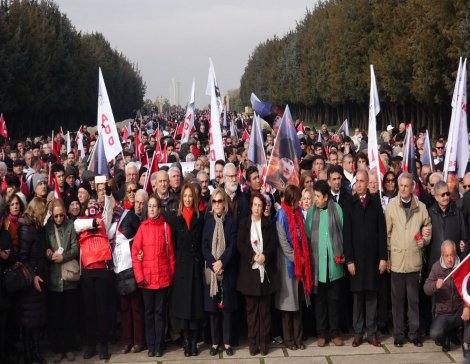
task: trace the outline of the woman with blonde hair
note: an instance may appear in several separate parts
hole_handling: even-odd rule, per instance
[[[79,268],[78,261],[79,252],[76,233],[72,221],[67,218],[64,203],[59,199],[54,199],[51,203],[51,216],[46,225],[47,249],[46,254],[50,264],[49,268],[48,291],[49,335],[55,354],[54,362],[59,363],[65,355],[68,361],[73,361],[75,358],[73,351],[74,345],[74,331],[77,326],[78,304],[79,295],[78,290],[78,277],[72,278],[64,276],[62,267],[64,263],[75,261],[77,270]]]
[[[175,273],[170,302],[170,310],[175,326],[184,333],[184,353],[185,357],[198,355],[197,342],[197,332],[202,327],[204,316],[202,288],[203,280],[203,260],[201,248],[202,233],[204,224],[203,217],[198,208],[199,202],[194,183],[186,182],[181,189],[179,207],[176,217],[169,213],[164,214],[172,229],[175,255]]]
[[[31,200],[26,210],[18,222],[19,259],[28,269],[32,277],[32,285],[26,288],[21,291],[18,305],[19,321],[22,328],[22,334],[24,349],[24,355],[25,363],[46,363],[46,361],[40,352],[39,341],[39,336],[41,328],[46,324],[46,298],[43,285],[46,275],[47,262],[46,257],[47,241],[43,224],[46,213],[46,204],[43,198],[36,197]]]
[[[212,193],[211,210],[206,218],[203,232],[202,247],[205,263],[204,308],[209,313],[212,345],[209,352],[211,356],[217,355],[219,346],[222,338],[226,355],[231,356],[235,353],[230,345],[231,337],[232,314],[237,308],[236,282],[237,278],[236,241],[236,228],[229,213],[228,197],[222,188],[217,188]],[[222,336],[219,328],[222,327]]]

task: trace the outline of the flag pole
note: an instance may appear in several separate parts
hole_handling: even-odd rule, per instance
[[[450,277],[451,277],[456,270],[470,257],[470,254],[468,254],[458,265],[458,266],[453,269],[447,276],[443,281],[444,282]]]

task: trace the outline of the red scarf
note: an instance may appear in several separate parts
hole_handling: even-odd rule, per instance
[[[134,208],[134,204],[132,204],[126,197],[123,202],[123,205],[124,209],[131,210],[135,209]]]
[[[182,214],[185,220],[186,224],[188,228],[188,230],[190,230],[191,220],[194,212],[194,208],[192,207],[188,210],[187,208],[183,206],[182,210]]]
[[[305,293],[311,293],[312,285],[312,273],[310,263],[310,258],[309,247],[304,227],[303,217],[299,208],[295,208],[295,215],[290,206],[289,206],[283,201],[281,205],[286,213],[289,229],[291,234],[294,251],[294,267],[295,275],[300,282],[303,282]],[[299,243],[296,225],[297,224],[301,233],[301,247]],[[304,259],[304,269],[302,273],[302,256]]]

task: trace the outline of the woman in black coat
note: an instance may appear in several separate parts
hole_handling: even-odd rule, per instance
[[[199,202],[195,188],[191,183],[186,183],[181,189],[181,194],[178,212],[176,217],[169,213],[164,215],[171,226],[175,253],[175,274],[172,288],[170,309],[173,317],[173,321],[184,334],[184,356],[198,356],[197,341],[197,332],[202,326],[204,318],[203,297],[202,291],[203,283],[203,259],[201,245],[203,226],[203,218],[198,209]]]
[[[32,286],[26,288],[21,292],[18,309],[24,347],[24,359],[25,364],[34,362],[41,363],[46,363],[39,350],[39,336],[40,330],[46,323],[46,299],[45,290],[43,283],[46,276],[47,261],[46,256],[47,242],[43,223],[46,212],[46,205],[43,199],[35,197],[31,201],[22,217],[19,220],[18,234],[19,246],[19,259],[29,270],[33,278],[33,282]]]
[[[260,352],[263,356],[267,355],[270,338],[271,308],[271,296],[279,287],[276,262],[276,242],[273,228],[268,217],[263,216],[266,206],[266,201],[263,195],[255,192],[251,197],[249,203],[252,214],[240,222],[237,244],[240,260],[237,290],[245,295],[248,329],[249,351],[252,356]]]
[[[203,232],[202,248],[205,264],[204,308],[210,315],[210,322],[212,346],[210,350],[211,357],[217,355],[221,336],[220,329],[222,320],[222,337],[226,354],[231,357],[234,353],[230,345],[231,337],[232,314],[237,308],[237,301],[236,282],[237,278],[236,243],[236,229],[229,214],[228,198],[223,188],[218,188],[213,191],[211,198],[211,212],[207,215]]]

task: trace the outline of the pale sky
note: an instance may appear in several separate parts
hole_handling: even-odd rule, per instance
[[[196,78],[196,105],[202,107],[210,103],[210,97],[205,95],[209,65],[208,57],[212,57],[218,83],[222,93],[239,87],[240,80],[249,57],[259,43],[276,35],[280,37],[296,27],[296,22],[303,18],[307,9],[313,9],[316,0],[239,0],[233,1],[183,0],[55,0],[61,11],[66,14],[78,31],[87,32],[101,32],[114,48],[121,52],[133,63],[137,64],[147,86],[146,98],[155,100],[158,95],[169,99],[169,85],[173,77],[181,83],[180,94],[181,105],[185,105],[188,101],[192,80]]]

